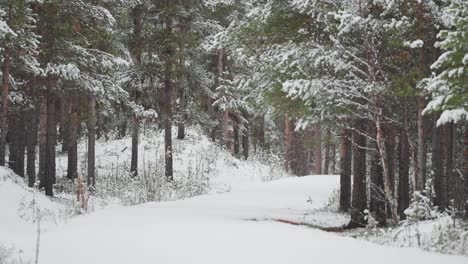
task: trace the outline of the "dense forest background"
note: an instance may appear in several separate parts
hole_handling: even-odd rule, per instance
[[[464,0],[294,0],[289,1],[271,0],[73,0],[0,0],[0,64],[2,68],[0,165],[9,167],[50,196],[54,196],[54,185],[57,180],[56,156],[59,151],[68,155],[66,179],[74,180],[83,176],[91,193],[96,192],[96,139],[105,139],[115,132],[119,137],[132,136],[132,145],[128,177],[138,178],[143,168],[138,167],[138,144],[142,128],[152,126],[164,131],[164,176],[167,182],[174,181],[172,139],[185,140],[187,127],[198,125],[211,140],[231,151],[234,156],[245,159],[253,152],[281,155],[285,169],[298,176],[340,173],[340,210],[351,212],[351,220],[347,227],[365,227],[370,211],[381,225],[394,224],[412,214],[421,214],[418,210],[404,212],[412,204],[431,204],[441,211],[449,211],[459,216],[468,215],[468,2]],[[80,138],[88,139],[86,175],[79,175],[77,145]]]

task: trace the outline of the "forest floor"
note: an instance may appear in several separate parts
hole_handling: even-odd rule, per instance
[[[227,154],[210,147],[203,141],[193,148],[198,139],[188,140],[189,146],[179,146],[175,154],[184,159],[193,156],[193,151],[206,152],[223,162],[211,168],[205,175],[211,178],[212,188],[204,194],[185,199],[169,199],[169,201],[151,202],[130,206],[108,204],[91,212],[78,215],[71,213],[70,200],[74,199],[73,194],[63,195],[50,199],[24,186],[20,178],[7,169],[0,167],[0,209],[2,213],[0,220],[0,264],[23,263],[35,259],[38,244],[38,263],[51,264],[98,263],[102,264],[189,263],[311,263],[317,261],[326,263],[467,263],[467,257],[445,255],[429,252],[416,248],[401,248],[408,245],[393,244],[384,239],[379,239],[373,243],[352,237],[364,238],[370,231],[383,232],[379,229],[363,229],[345,233],[325,232],[314,227],[337,227],[349,222],[349,215],[337,213],[336,200],[339,177],[335,175],[296,177],[279,176],[268,177],[269,169],[259,164],[229,158]],[[102,150],[100,158],[106,160],[104,153],[111,152],[108,148],[125,148],[125,144],[121,142],[99,146],[98,153]],[[387,230],[388,234],[381,233],[369,235],[373,238],[381,236],[394,239],[395,233]],[[39,241],[37,217],[36,211],[41,214]],[[290,223],[307,223],[302,226]]]

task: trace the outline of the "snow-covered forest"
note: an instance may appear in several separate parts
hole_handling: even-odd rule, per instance
[[[468,263],[468,0],[0,0],[0,75],[1,83],[0,136],[0,264],[152,263]]]

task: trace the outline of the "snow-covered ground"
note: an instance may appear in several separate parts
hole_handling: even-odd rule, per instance
[[[416,246],[405,242],[403,230],[395,243],[391,243],[388,238],[395,237],[390,229],[381,240],[373,233],[370,239],[376,244],[349,237],[364,237],[365,229],[345,234],[329,233],[303,226],[296,226],[277,221],[284,220],[305,223],[315,226],[340,226],[349,221],[349,215],[337,213],[329,197],[337,197],[336,191],[339,184],[339,176],[328,175],[301,177],[290,177],[280,169],[281,165],[269,164],[256,158],[246,161],[237,159],[194,131],[189,131],[189,137],[183,141],[175,141],[175,179],[183,184],[196,184],[207,181],[206,189],[185,195],[186,189],[179,189],[184,195],[164,194],[153,199],[161,202],[152,202],[126,207],[119,192],[146,191],[128,180],[129,138],[97,143],[98,187],[111,193],[100,193],[90,201],[92,209],[83,215],[73,216],[77,206],[73,188],[59,192],[58,198],[49,198],[25,186],[23,180],[7,169],[0,167],[0,264],[22,263],[35,259],[38,231],[37,216],[41,216],[40,226],[39,263],[49,264],[60,263],[110,263],[114,264],[129,263],[311,263],[318,261],[324,263],[468,263],[467,257],[451,256],[427,252],[414,248],[400,248],[387,246]],[[160,177],[156,164],[162,152],[161,137],[150,133],[142,137],[140,163],[141,175],[147,174],[154,178]],[[85,145],[83,141],[80,145],[81,164],[85,164]],[[63,174],[64,156],[59,158],[59,176]],[[132,198],[131,204],[146,201]],[[432,230],[421,228],[421,232],[429,234]],[[117,192],[115,204],[109,202]],[[160,189],[167,186],[155,186]]]
[[[329,193],[338,184],[338,176],[311,176],[301,178],[290,178],[268,183],[257,183],[229,193],[206,195],[185,200],[170,202],[150,203],[132,207],[116,208],[78,217],[61,227],[46,233],[42,236],[40,252],[40,263],[54,264],[91,262],[96,263],[263,263],[374,263],[466,263],[468,258],[435,254],[416,249],[386,247],[309,228],[275,222],[268,219],[302,216],[308,210],[322,206],[327,200]],[[308,202],[309,197],[313,203]]]

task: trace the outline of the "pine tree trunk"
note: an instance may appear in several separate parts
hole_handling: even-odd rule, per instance
[[[14,172],[18,175],[22,177],[26,176],[25,175],[25,156],[26,142],[25,119],[24,112],[21,112],[18,116],[18,118],[16,124],[17,125],[15,129],[16,139],[16,148],[15,152],[16,152],[15,168]]]
[[[11,170],[16,171],[17,159],[17,155],[18,145],[17,147],[18,139],[17,129],[18,116],[16,115],[11,114],[8,118],[8,126],[7,139],[9,143],[8,164],[8,166]]]
[[[365,133],[365,124],[364,120],[359,120],[359,119],[355,121],[354,126],[355,131],[353,135],[353,161],[352,165],[353,177],[352,191],[351,214],[351,218],[350,222],[347,227],[350,228],[360,227],[364,227],[367,223],[364,212],[366,208],[367,203],[366,186],[366,153],[365,149],[366,145],[366,137],[362,134]]]
[[[331,158],[331,174],[333,174],[333,176],[336,172],[336,146],[337,145],[333,144],[331,146],[332,153]]]
[[[314,149],[313,154],[314,152],[314,174],[319,175],[323,174],[322,173],[322,158],[321,139],[321,126],[319,122],[318,124],[314,125],[314,140],[313,138],[314,145]]]
[[[56,129],[55,106],[55,81],[52,76],[48,76],[47,81],[47,98],[46,96],[47,104],[46,141],[45,162],[45,193],[49,196],[53,196],[53,185],[55,182],[56,165],[55,164],[55,154],[56,136],[57,132]]]
[[[6,148],[6,137],[7,133],[8,115],[8,103],[9,87],[9,83],[11,55],[11,48],[5,46],[4,53],[4,59],[2,75],[3,76],[2,81],[2,89],[1,93],[2,99],[2,110],[1,125],[0,148],[0,166],[5,166]]]
[[[178,113],[182,120],[179,121],[178,126],[177,138],[181,140],[185,138],[185,133],[186,111],[186,94],[184,85],[185,67],[185,58],[184,60],[185,52],[185,45],[184,36],[186,33],[187,26],[187,22],[184,17],[180,23],[181,26],[180,31],[181,36],[179,36],[180,41],[179,42],[179,60],[178,83],[178,100],[179,98],[178,107]]]
[[[238,122],[239,122],[236,118],[234,121],[233,131],[234,143],[234,153],[235,157],[239,157],[240,146],[239,137],[239,126]]]
[[[173,91],[172,82],[172,72],[173,60],[174,53],[169,46],[166,56],[165,61],[164,88],[164,127],[165,149],[165,176],[167,181],[173,181],[173,161],[172,138],[172,95]],[[172,20],[170,16],[166,14],[166,31],[167,35],[172,35]]]
[[[416,179],[416,184],[415,189],[418,191],[422,191],[424,190],[426,170],[426,161],[427,157],[426,150],[426,144],[425,139],[426,135],[424,123],[424,117],[422,113],[425,107],[425,100],[424,96],[418,96],[418,118],[417,122],[418,132],[418,173]]]
[[[258,139],[259,145],[262,150],[265,150],[265,117],[263,114],[260,118],[259,123]]]
[[[65,134],[69,137],[63,139],[64,142],[67,141],[68,148],[67,157],[68,155],[67,172],[67,179],[73,179],[77,178],[78,174],[78,155],[77,151],[78,137],[78,127],[79,123],[78,110],[78,101],[76,96],[72,95],[69,102],[70,106],[70,110],[68,118],[68,123],[67,121],[69,127],[67,128],[68,132]]]
[[[377,130],[376,139],[379,151],[380,157],[380,161],[382,166],[383,172],[383,182],[385,198],[388,204],[388,209],[394,223],[395,225],[398,221],[398,217],[397,202],[395,198],[393,189],[394,185],[394,178],[392,164],[392,159],[390,155],[391,151],[388,147],[389,145],[388,140],[389,136],[384,134],[383,127],[380,117],[376,116],[376,126]]]
[[[26,173],[28,177],[28,186],[33,187],[36,180],[36,169],[35,165],[36,161],[36,156],[37,134],[37,117],[35,113],[37,109],[31,108],[27,110],[26,132],[27,158]]]
[[[437,121],[441,115],[438,113],[434,113],[432,117],[432,130],[432,164],[434,175],[434,204],[438,206],[439,210],[443,211],[447,208],[447,204],[446,181],[444,169],[445,157],[445,149],[444,145],[447,143],[445,139],[446,135],[445,131],[446,129],[445,125],[437,127]]]
[[[399,182],[398,195],[398,210],[401,221],[407,217],[404,212],[409,206],[410,201],[409,184],[409,176],[410,156],[408,139],[406,131],[404,129],[400,129],[400,135],[398,144],[399,170],[399,179],[398,184]]]
[[[139,67],[141,66],[142,52],[143,47],[142,36],[143,25],[142,23],[144,12],[144,7],[142,4],[138,4],[132,9],[133,27],[134,41],[133,45],[131,49],[135,60],[135,64]],[[134,113],[132,113],[132,136],[131,159],[130,172],[132,176],[138,176],[138,155],[139,133],[139,121],[137,115]],[[134,91],[134,99],[135,103],[138,103],[139,96],[138,95],[138,91]]]
[[[39,120],[39,172],[40,188],[45,188],[47,180],[46,163],[46,152],[47,118],[47,103],[46,98],[41,98],[39,103],[40,107]]]
[[[288,114],[285,114],[284,123],[284,169],[287,171],[289,171],[289,158],[290,140],[291,142],[290,136],[289,119]]]
[[[323,174],[328,175],[329,173],[330,155],[330,147],[331,133],[330,129],[327,129],[327,134],[325,150],[325,158],[324,163]]]
[[[464,183],[464,187],[465,213],[465,217],[467,217],[468,219],[468,129],[466,126],[465,128],[463,140],[463,171]]]
[[[92,192],[95,185],[96,180],[95,173],[95,151],[96,129],[96,97],[93,93],[89,98],[89,103],[88,108],[89,106],[88,133],[88,164],[87,173],[88,171],[87,183]]]
[[[370,199],[370,212],[375,212],[376,220],[379,226],[383,227],[387,225],[386,200],[384,193],[384,189],[383,170],[380,160],[380,152],[376,141],[370,143],[372,150],[370,157],[370,178],[371,182],[370,191],[371,192]],[[374,125],[372,133],[376,135],[376,129]]]
[[[59,98],[60,104],[60,118],[59,116],[60,124],[59,131],[60,139],[58,139],[62,141],[62,152],[67,152],[69,143],[68,139],[70,138],[68,134],[70,133],[69,129],[70,125],[70,119],[72,103],[70,102],[67,103],[65,99],[63,94],[62,93],[60,100]]]
[[[244,159],[247,160],[249,156],[249,127],[247,123],[245,126],[245,130],[243,134],[242,135],[242,146]],[[243,117],[247,119],[247,115],[246,115]]]
[[[138,118],[134,112],[132,115],[132,138],[131,159],[131,163],[130,172],[132,176],[137,176],[138,174],[138,154],[139,134],[139,123]]]
[[[346,212],[350,209],[351,205],[351,161],[352,157],[351,138],[351,134],[348,129],[342,129],[340,137],[341,142],[340,147],[340,207],[340,211]]]

